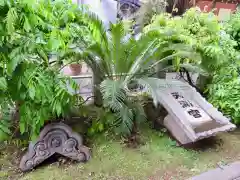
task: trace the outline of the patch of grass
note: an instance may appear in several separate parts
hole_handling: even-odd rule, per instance
[[[79,180],[83,179],[102,180],[106,179],[109,180],[117,179],[126,180],[130,180],[134,179],[143,180],[149,179],[153,180],[166,179],[175,179],[179,180],[187,178],[205,171],[212,168],[216,167],[218,163],[228,163],[236,160],[236,158],[240,159],[240,133],[236,132],[231,134],[226,133],[218,136],[211,141],[203,141],[201,147],[194,150],[187,150],[180,147],[176,147],[174,142],[165,134],[148,129],[145,129],[141,135],[145,143],[138,148],[134,149],[128,148],[118,140],[109,140],[109,138],[103,135],[95,139],[92,148],[92,159],[88,162],[84,164],[72,164],[68,166],[58,166],[57,163],[46,166],[40,167],[35,170],[20,177],[15,178],[22,180],[42,180],[46,179],[53,180]],[[2,179],[7,179],[5,175],[7,171],[0,173],[4,175]]]

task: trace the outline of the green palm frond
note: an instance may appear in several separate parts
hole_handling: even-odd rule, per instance
[[[123,85],[122,81],[120,80],[113,80],[107,79],[103,81],[100,86],[100,90],[102,94],[104,103],[104,106],[111,109],[111,110],[115,112],[119,112],[123,107],[123,105],[127,98],[126,93],[122,85]]]
[[[124,105],[120,110],[121,111],[116,112],[115,116],[116,116],[115,126],[117,127],[116,129],[118,133],[120,133],[126,135],[130,135],[133,125],[134,118],[134,114],[133,110],[128,107],[129,106]]]
[[[112,50],[111,52],[112,54],[112,59],[114,63],[118,63],[119,61],[119,57],[121,56],[117,55],[121,53],[121,46],[123,39],[126,34],[124,27],[124,26],[123,22],[121,22],[117,24],[111,24],[110,27],[110,38],[109,38]],[[120,53],[119,51],[120,49]]]
[[[115,74],[122,73],[126,70],[124,70],[126,63],[128,60],[125,55],[126,51],[126,49],[125,47],[127,42],[133,42],[129,39],[127,40],[125,39],[129,37],[125,37],[129,34],[129,30],[124,28],[124,23],[122,22],[120,22],[116,24],[111,24],[110,28],[109,43],[111,47],[110,46],[112,64],[113,66],[113,71]]]
[[[193,59],[196,58],[202,58],[199,55],[199,53],[191,52],[183,51],[179,51],[177,52],[172,54],[164,57],[162,59],[158,60],[150,66],[149,65],[149,69],[152,69],[153,68],[160,63],[165,61],[172,60],[175,58],[180,58],[178,57],[183,58]]]
[[[98,16],[90,12],[86,12],[85,14],[84,12],[84,18],[82,20],[89,28],[92,33],[91,33],[93,40],[97,43],[102,46],[102,48],[107,52],[105,53],[109,53],[108,43],[108,39],[107,35],[106,30],[103,23],[99,18]]]
[[[165,81],[155,78],[147,77],[149,78],[142,78],[138,79],[138,84],[144,87],[144,90],[146,90],[148,94],[152,97],[154,105],[157,107],[157,106],[159,102],[158,101],[158,97],[157,93],[158,89],[158,85],[160,85],[160,82],[165,83]]]
[[[134,62],[129,70],[128,74],[129,74],[124,81],[124,84],[128,83],[130,80],[131,79],[141,70],[143,64],[147,62],[146,61],[149,57],[150,56],[152,55],[148,53],[152,51],[150,50],[156,46],[157,39],[154,39],[152,40],[151,41],[147,43],[147,47],[137,56],[135,62]]]
[[[104,48],[103,50],[98,44],[94,44],[92,45],[86,49],[85,53],[86,53],[90,56],[91,56],[94,61],[93,63],[99,67],[97,68],[100,68],[104,74],[109,75],[114,74],[112,73],[111,60],[108,56],[106,52],[105,54]],[[104,58],[104,62],[103,60]]]
[[[124,135],[129,135],[131,132],[133,124],[135,114],[137,113],[135,108],[130,108],[129,103],[131,102],[127,100],[127,95],[122,85],[123,85],[122,81],[120,80],[115,80],[105,79],[101,84],[100,88],[103,98],[104,103],[104,107],[115,113],[114,114],[115,118],[112,123],[114,126],[117,133]]]

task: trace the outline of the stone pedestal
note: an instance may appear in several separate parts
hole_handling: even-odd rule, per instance
[[[32,169],[54,154],[57,153],[70,158],[79,162],[84,162],[89,160],[90,158],[90,152],[88,148],[84,146],[83,145],[82,139],[80,135],[76,133],[72,132],[71,128],[66,125],[62,123],[53,123],[48,125],[42,130],[38,139],[35,143],[31,142],[29,145],[28,152],[22,157],[19,168],[23,171],[28,171]]]

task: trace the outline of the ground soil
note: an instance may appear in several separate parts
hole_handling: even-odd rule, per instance
[[[126,180],[175,180],[183,180],[213,168],[229,163],[240,160],[240,129],[230,133],[220,134],[216,137],[201,141],[190,147],[177,147],[175,142],[165,133],[148,129],[141,132],[141,139],[144,143],[135,148],[130,148],[120,141],[109,139],[107,135],[102,135],[92,140],[92,159],[85,164],[72,162],[62,157],[56,156],[53,157],[31,172],[24,174],[19,171],[17,167],[21,156],[25,149],[14,145],[8,145],[1,149],[0,156],[0,179],[3,180],[42,180],[46,179],[53,180],[83,180],[88,179],[113,180],[117,179]]]

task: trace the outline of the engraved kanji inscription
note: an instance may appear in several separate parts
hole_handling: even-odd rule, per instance
[[[195,118],[201,118],[202,117],[199,110],[197,110],[191,109],[187,111],[189,115],[193,116]]]
[[[174,93],[171,93],[174,98],[176,99],[185,98],[177,92],[172,92]]]
[[[193,105],[190,101],[184,100],[179,100],[181,101],[177,101],[181,104],[182,108],[193,107]]]

